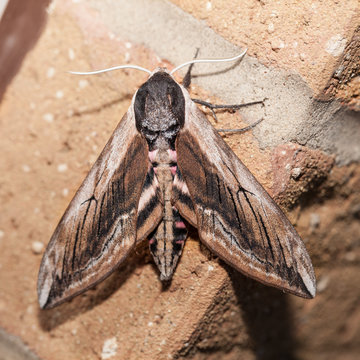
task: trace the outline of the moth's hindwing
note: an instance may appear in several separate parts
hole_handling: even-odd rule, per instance
[[[149,165],[147,144],[144,138],[136,130],[133,112],[131,107],[120,123],[71,202],[56,229],[44,254],[39,273],[38,284],[38,294],[40,306],[44,308],[49,308],[73,297],[106,278],[125,258],[136,242],[136,228],[138,204]]]
[[[196,215],[192,199],[187,186],[184,180],[178,167],[177,168],[174,178],[172,189],[172,197],[171,202],[177,209],[181,209],[181,214],[189,223],[195,227],[197,227],[197,222]]]
[[[201,112],[186,94],[186,108],[185,125],[176,138],[176,149],[178,156],[178,166],[189,191],[195,211],[200,239],[221,258],[239,271],[257,280],[306,298],[314,297],[316,290],[314,271],[305,247],[292,225],[276,204],[249,171],[227,145]],[[178,201],[177,205],[181,213],[187,213],[188,209]]]
[[[146,238],[156,227],[159,223],[163,216],[164,202],[162,198],[158,180],[155,174],[153,166],[149,162],[149,166],[145,181],[143,187],[138,207],[137,224],[137,242],[139,242]]]

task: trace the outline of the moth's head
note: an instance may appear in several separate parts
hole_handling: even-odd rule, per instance
[[[167,147],[173,143],[178,132],[184,125],[185,117],[185,101],[184,96],[179,84],[173,78],[165,69],[160,68],[153,72],[147,81],[140,87],[135,96],[134,103],[134,111],[137,130],[144,135],[151,148],[153,144],[155,148]]]
[[[74,74],[85,75],[96,74],[119,69],[131,68],[146,72],[150,75],[149,79],[142,85],[135,95],[133,102],[133,106],[135,115],[136,127],[145,137],[150,148],[164,148],[174,147],[175,139],[180,128],[184,126],[185,118],[185,99],[188,95],[187,91],[177,83],[171,75],[180,69],[186,66],[191,66],[195,63],[218,62],[222,62],[233,61],[241,58],[246,54],[246,50],[240,54],[232,58],[218,59],[195,59],[184,63],[171,70],[170,74],[165,68],[159,68],[152,72],[146,69],[136,65],[122,65],[102,70],[90,72],[70,72]]]

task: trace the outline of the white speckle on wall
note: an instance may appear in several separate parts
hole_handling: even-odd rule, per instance
[[[31,169],[28,165],[24,164],[23,166],[22,164],[22,168],[23,172],[28,173],[32,170]]]
[[[102,360],[105,360],[110,358],[116,355],[118,347],[116,338],[114,336],[113,338],[107,339],[104,343],[102,350],[101,357]]]
[[[64,94],[62,90],[57,90],[55,95],[57,99],[59,99],[63,98]]]
[[[67,164],[63,163],[65,164],[59,164],[57,168],[58,172],[62,173],[66,171],[68,168]]]
[[[71,48],[69,48],[68,51],[68,56],[70,60],[74,60],[75,58],[75,53],[73,49]]]
[[[53,77],[55,73],[55,69],[53,67],[49,67],[47,71],[47,76],[48,78],[52,78]]]
[[[47,113],[43,115],[43,120],[44,120],[49,123],[52,123],[54,120],[54,115],[50,113]]]
[[[79,81],[78,84],[80,89],[82,89],[88,86],[89,82],[87,80],[83,79]]]
[[[41,254],[44,247],[44,244],[43,243],[38,241],[33,241],[35,242],[32,242],[31,248],[34,254]]]
[[[326,44],[325,49],[325,51],[332,55],[336,57],[342,54],[345,49],[346,43],[346,39],[341,36],[343,35],[337,34],[329,39]]]
[[[268,26],[267,30],[269,34],[273,33],[275,29],[274,25],[271,21],[268,25]]]
[[[62,191],[62,195],[65,197],[67,197],[69,193],[69,190],[66,188],[65,187]]]

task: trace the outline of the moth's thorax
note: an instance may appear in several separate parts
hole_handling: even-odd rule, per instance
[[[175,166],[176,168],[177,164],[177,155],[175,150],[169,149],[156,149],[149,152],[149,159],[154,169],[157,169],[159,166],[163,168]],[[171,180],[172,182],[172,177]]]
[[[185,114],[185,100],[180,87],[167,72],[159,71],[151,76],[148,81],[141,86],[136,95],[134,103],[134,110],[137,130],[142,133],[147,140],[150,150],[159,149],[174,149],[174,145],[177,134],[184,124]]]

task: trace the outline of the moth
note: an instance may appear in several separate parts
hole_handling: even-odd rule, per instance
[[[193,101],[185,87],[179,84],[165,68],[158,68],[150,74],[148,80],[136,91],[129,108],[67,208],[48,244],[41,263],[38,280],[38,295],[40,307],[44,309],[53,307],[89,289],[109,276],[126,258],[138,243],[148,238],[150,251],[159,270],[162,282],[171,279],[183,249],[189,225],[197,229],[201,241],[213,252],[238,271],[265,284],[305,298],[314,298],[316,290],[314,271],[304,244],[288,219],[260,184],[229,147]]]

